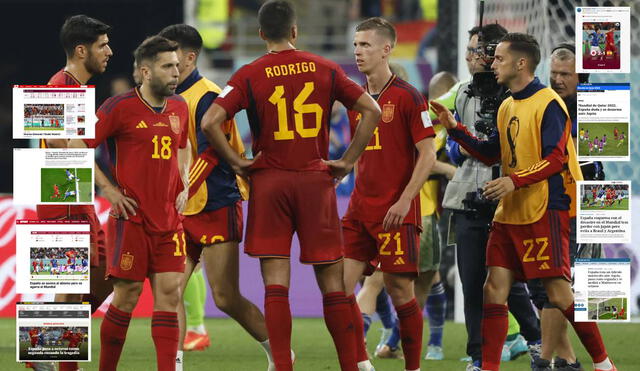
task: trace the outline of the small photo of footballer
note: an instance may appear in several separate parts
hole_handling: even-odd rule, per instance
[[[88,327],[84,326],[77,327],[63,326],[20,326],[18,336],[19,349],[18,360],[21,361],[87,361],[89,353],[88,335],[89,331]]]
[[[67,203],[88,202],[92,201],[92,168],[41,168],[41,202],[46,203],[52,202],[59,203]]]
[[[64,104],[24,104],[24,131],[64,131]]]
[[[30,250],[30,271],[31,275],[87,275],[89,272],[89,263],[88,248],[80,248],[76,247],[70,248],[52,247],[40,248],[31,247]]]
[[[582,184],[581,194],[582,198],[580,208],[581,211],[590,210],[607,211],[612,210],[621,211],[625,211],[629,210],[629,184],[605,184]]]
[[[583,52],[583,69],[620,69],[621,60],[620,57],[620,22],[583,22],[582,38],[583,42],[582,48]]]
[[[626,320],[628,316],[627,298],[615,297],[617,298],[588,298],[588,307],[589,319],[594,320]]]
[[[596,160],[601,161],[621,157],[629,156],[629,124],[624,122],[607,123],[597,122],[580,122],[578,128],[579,133],[578,138],[578,153],[580,161]]]

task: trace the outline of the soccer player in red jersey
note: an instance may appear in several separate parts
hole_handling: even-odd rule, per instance
[[[345,244],[345,287],[352,306],[352,318],[356,324],[358,359],[360,365],[369,364],[364,344],[362,316],[353,295],[356,284],[364,272],[372,273],[371,261],[378,263],[384,275],[385,285],[398,314],[406,370],[416,370],[420,367],[423,321],[421,311],[415,299],[413,279],[418,275],[419,237],[421,222],[419,192],[427,178],[435,161],[433,142],[435,135],[428,113],[428,107],[422,96],[415,88],[392,73],[389,67],[389,57],[396,41],[396,32],[392,24],[381,18],[371,18],[357,25],[354,41],[356,62],[359,70],[367,76],[366,90],[377,100],[382,110],[381,120],[369,144],[358,161],[355,188],[351,196],[349,207],[342,221]],[[356,113],[350,111],[350,122],[354,128],[359,119]]]
[[[194,269],[202,256],[213,298],[217,307],[241,324],[253,338],[261,344],[268,356],[270,370],[275,369],[272,360],[264,316],[256,306],[241,295],[239,284],[238,246],[243,234],[242,201],[248,189],[245,182],[237,178],[227,161],[217,159],[203,133],[200,129],[203,116],[221,91],[216,84],[201,76],[196,66],[197,59],[202,47],[202,39],[197,29],[185,24],[167,26],[158,34],[178,43],[178,50],[180,77],[176,92],[185,98],[190,109],[189,132],[190,154],[192,162],[190,174],[190,196],[183,213],[186,217],[183,221],[187,245],[186,265],[181,290],[183,294],[192,274],[203,274]],[[244,147],[234,119],[224,124],[224,130],[230,144],[240,155],[244,154]],[[181,352],[188,342],[185,338],[186,317],[180,311],[181,339],[179,345],[178,360],[182,362]],[[204,338],[204,344],[210,344],[207,333],[200,335],[190,332],[194,342]]]
[[[325,321],[335,343],[341,368],[345,370],[357,370],[354,348],[354,333],[348,300],[344,293],[342,239],[337,209],[333,177],[341,177],[348,173],[370,139],[379,117],[378,105],[334,63],[316,55],[298,50],[294,46],[298,32],[292,5],[285,1],[270,1],[261,6],[258,16],[261,37],[266,43],[268,53],[237,71],[202,119],[202,128],[214,149],[239,175],[251,177],[245,253],[260,259],[265,289],[265,316],[273,357],[278,371],[293,370],[290,354],[291,320],[288,293],[290,278],[290,252],[292,236],[296,231],[300,242],[300,262],[314,266],[317,281],[322,293]],[[332,105],[337,99],[347,107],[363,114],[350,146],[340,160],[328,162],[329,119]],[[253,160],[242,159],[229,145],[221,126],[243,108],[247,111],[253,136]]]
[[[93,76],[103,73],[109,60],[113,53],[109,45],[108,31],[112,28],[100,21],[85,15],[76,15],[67,19],[60,30],[60,39],[67,58],[65,67],[56,72],[48,81],[48,85],[83,85]],[[90,294],[81,295],[77,294],[56,294],[55,300],[59,302],[69,302],[90,301],[94,313],[112,291],[112,285],[103,279],[106,270],[105,237],[93,205],[37,205],[38,219],[75,220],[87,220],[90,225],[91,262],[91,289]],[[41,139],[40,148],[64,148],[68,146],[68,141],[64,139]],[[78,369],[77,362],[60,362],[60,371],[74,371]],[[97,166],[95,172],[100,172]]]
[[[177,44],[160,36],[154,36],[145,40],[136,50],[134,54],[143,83],[129,92],[108,99],[98,110],[95,139],[75,140],[70,141],[72,147],[96,147],[107,139],[113,151],[110,155],[113,162],[112,172],[117,185],[96,173],[96,182],[112,205],[112,214],[118,217],[113,246],[109,246],[107,275],[113,279],[114,297],[101,326],[101,342],[100,371],[115,370],[122,350],[132,312],[138,301],[145,278],[149,277],[154,294],[154,310],[152,320],[152,336],[156,349],[158,370],[174,371],[178,340],[177,308],[179,297],[179,286],[184,268],[185,240],[178,209],[182,207],[177,201],[186,181],[184,168],[186,156],[188,109],[184,99],[174,93],[178,83],[178,69]]]
[[[50,196],[50,199],[59,198],[60,196],[59,188],[58,185],[54,184],[53,186],[54,192],[52,196]]]
[[[612,22],[610,29],[605,33],[605,56],[607,56],[609,51],[610,52],[611,52],[614,57],[617,53],[617,49],[615,45],[615,40],[614,35],[615,31],[615,27]]]
[[[40,332],[41,331],[37,328],[32,328],[34,329],[29,330],[28,335],[29,333],[30,343],[32,348],[36,347],[38,340]]]

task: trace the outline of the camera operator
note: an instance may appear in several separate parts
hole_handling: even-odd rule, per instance
[[[483,312],[483,284],[487,275],[486,264],[486,245],[496,203],[480,198],[478,193],[472,194],[491,180],[494,170],[471,156],[451,139],[448,143],[448,156],[459,166],[452,180],[447,184],[442,206],[453,211],[457,249],[457,262],[464,295],[464,309],[467,332],[467,353],[472,360],[467,370],[478,370],[482,361],[481,342],[481,323]],[[457,118],[470,132],[484,139],[491,130],[495,130],[495,114],[500,103],[502,91],[496,92],[491,97],[482,98],[471,92],[479,90],[486,91],[485,85],[496,85],[494,74],[488,71],[492,60],[486,54],[483,45],[494,46],[508,31],[498,24],[490,24],[482,27],[476,27],[469,31],[470,36],[466,58],[469,72],[474,75],[474,82],[463,83],[458,90],[455,102],[455,110]],[[509,297],[509,307],[520,325],[522,333],[528,342],[532,356],[537,356],[541,337],[539,323],[530,303],[529,296],[523,283],[519,282],[514,284]],[[508,340],[505,360],[512,359],[528,350],[524,340],[517,334]],[[486,103],[493,104],[494,113],[485,111]],[[488,76],[492,81],[480,82],[477,76]],[[479,36],[482,36],[483,46],[478,43]],[[471,199],[465,204],[465,199],[469,193]]]
[[[563,371],[575,371],[582,370],[580,363],[577,359],[568,337],[567,328],[567,322],[559,309],[550,305],[540,280],[534,280],[529,286],[532,298],[535,304],[541,311],[541,325],[543,330],[542,359],[551,359],[555,350],[557,356],[554,360],[554,370]],[[571,135],[577,149],[577,83],[588,83],[589,74],[579,74],[575,72],[575,49],[573,44],[563,43],[552,50],[550,61],[550,86],[562,99],[565,103],[572,123]],[[576,240],[576,220],[574,216],[570,220],[570,234],[569,253],[571,266],[580,249],[579,257],[590,258],[602,258],[602,249],[600,244],[581,244],[579,250]],[[602,180],[605,178],[601,162],[582,162],[581,167],[584,180]],[[572,201],[577,202],[577,196]]]

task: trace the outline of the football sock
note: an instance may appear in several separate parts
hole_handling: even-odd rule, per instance
[[[481,324],[482,344],[482,370],[486,370],[495,371],[499,370],[502,350],[506,337],[508,325],[508,308],[506,305],[494,304],[483,304],[483,315]]]
[[[178,350],[176,356],[176,361],[175,359],[176,365],[176,371],[183,371],[183,352],[182,350]]]
[[[608,357],[603,361],[601,362],[594,363],[594,367],[603,370],[611,370],[613,369],[613,365]]]
[[[265,306],[264,314],[269,337],[269,342],[274,363],[278,371],[289,371],[293,370],[290,350],[292,322],[291,314],[288,295],[288,288],[280,285],[269,285],[265,287]]]
[[[101,324],[100,335],[101,342],[100,351],[100,371],[115,371],[122,351],[131,317],[131,313],[122,312],[114,306],[110,305],[105,315]]]
[[[594,363],[602,362],[607,359],[607,353],[598,327],[595,322],[574,322],[574,303],[572,302],[570,306],[563,311],[563,313],[569,322],[570,322],[585,348],[590,355]]]
[[[363,324],[363,332],[365,339],[369,329],[372,322],[372,320],[371,316],[365,313],[361,313]]]
[[[269,341],[269,339],[266,340],[258,343],[261,345],[265,352],[267,356],[269,364],[272,364],[273,362],[273,358],[271,353],[271,349]]]
[[[59,371],[77,371],[78,369],[78,363],[76,362],[60,362],[59,365]]]
[[[396,325],[393,327],[391,335],[390,335],[385,344],[391,348],[391,350],[394,350],[398,348],[398,345],[400,341],[400,331],[399,324],[400,323],[396,322]]]
[[[508,312],[508,328],[506,341],[511,341],[515,339],[520,332],[520,328],[519,324],[511,312]]]
[[[395,308],[397,313],[400,324],[400,332],[402,340],[402,348],[405,359],[405,369],[410,370],[420,369],[420,365],[422,345],[423,319],[421,310],[415,299],[415,298],[408,302]]]
[[[378,295],[376,299],[376,311],[384,327],[388,329],[394,327],[396,323],[394,314],[389,303],[389,297],[385,289],[383,289]]]
[[[154,311],[152,315],[151,328],[152,337],[156,351],[157,367],[158,371],[175,371],[176,358],[178,347],[178,338],[179,334],[177,312]]]
[[[355,334],[355,328],[353,321],[350,302],[352,298],[347,298],[344,292],[341,291],[324,294],[323,298],[323,308],[325,323],[331,335],[338,354],[339,362],[342,370],[351,370],[358,371],[356,359],[356,349],[353,345]],[[362,328],[357,331],[363,334]]]
[[[444,288],[442,281],[440,281],[432,286],[431,290],[426,302],[426,309],[429,321],[430,337],[428,344],[431,345],[442,346],[443,328],[445,320],[447,300]]]
[[[369,360],[365,345],[364,332],[364,324],[362,320],[363,317],[361,313],[355,297],[355,295],[350,295],[348,298],[351,309],[351,317],[353,322],[354,328],[354,334],[353,338],[355,342],[356,358],[358,362],[368,361]]]
[[[184,292],[184,300],[186,316],[186,323],[187,329],[192,330],[198,329],[201,331],[195,331],[201,334],[206,333],[206,331],[203,332],[204,326],[204,307],[206,299],[206,286],[202,270],[198,270],[193,272],[188,282]]]

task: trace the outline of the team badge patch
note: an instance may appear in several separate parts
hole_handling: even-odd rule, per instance
[[[179,134],[180,132],[180,119],[178,116],[174,115],[170,115],[169,118],[171,129],[175,134]]]
[[[392,121],[394,116],[395,105],[393,104],[384,104],[382,108],[382,114],[381,118],[384,123],[388,123]]]
[[[127,271],[131,269],[133,264],[134,256],[128,253],[126,253],[121,256],[120,263],[120,268],[125,271]]]

